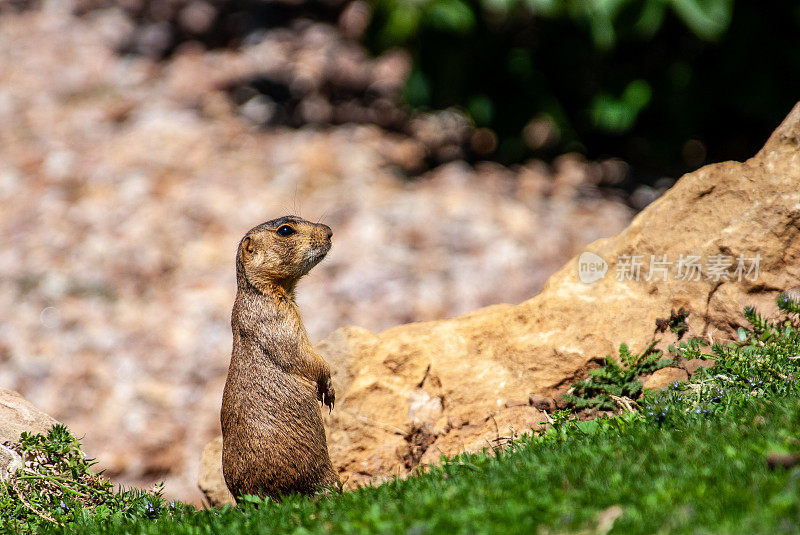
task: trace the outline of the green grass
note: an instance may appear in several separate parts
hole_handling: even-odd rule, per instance
[[[88,533],[104,529],[111,533],[306,533],[310,532],[377,533],[533,533],[546,527],[559,531],[595,528],[600,511],[616,505],[622,506],[622,515],[613,526],[617,533],[693,532],[726,533],[796,533],[800,522],[800,470],[768,469],[765,458],[769,451],[794,447],[791,439],[800,434],[800,402],[774,403],[760,400],[732,408],[717,417],[689,417],[682,425],[660,428],[639,420],[616,427],[607,421],[586,435],[569,430],[564,438],[530,439],[495,457],[465,455],[418,477],[315,501],[295,497],[278,504],[247,505],[242,509],[192,513],[172,518],[121,525],[92,523],[77,527],[77,532]]]
[[[566,410],[554,415],[554,425],[544,435],[528,436],[493,454],[463,455],[404,480],[315,499],[288,497],[278,504],[253,499],[240,507],[198,511],[189,507],[160,505],[155,514],[121,517],[80,516],[67,529],[80,533],[394,533],[411,534],[440,533],[726,533],[800,533],[800,465],[770,468],[767,462],[768,453],[800,453],[800,345],[796,302],[780,304],[786,317],[770,323],[748,308],[745,314],[754,328],[741,331],[737,343],[710,346],[698,339],[685,340],[671,350],[684,358],[715,358],[715,367],[699,371],[689,384],[676,383],[664,392],[646,392],[638,401],[640,411],[578,423]]]

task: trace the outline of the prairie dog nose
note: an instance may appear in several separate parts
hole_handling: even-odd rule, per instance
[[[321,229],[323,233],[329,241],[331,239],[333,234],[332,230],[329,226],[322,224],[321,225],[322,229]]]

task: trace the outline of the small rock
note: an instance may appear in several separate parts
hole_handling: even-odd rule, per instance
[[[681,368],[667,367],[656,371],[646,379],[643,382],[643,387],[649,389],[657,390],[658,389],[664,389],[676,382],[686,381],[688,378],[688,373]]]
[[[767,454],[766,460],[767,466],[772,470],[779,468],[784,468],[786,469],[791,468],[800,463],[800,455],[796,453],[783,453],[772,451]]]
[[[0,481],[4,481],[17,470],[23,467],[23,462],[21,457],[16,452],[5,446],[0,445]]]
[[[224,476],[221,468],[222,462],[222,448],[223,444],[221,435],[208,443],[203,450],[200,463],[200,467],[198,477],[198,485],[201,490],[212,507],[221,507],[228,504],[235,504],[235,499],[228,489],[224,480]]]
[[[529,396],[529,404],[538,410],[552,412],[556,410],[556,405],[555,401],[551,398],[532,393]]]
[[[681,367],[686,370],[690,377],[694,375],[700,368],[708,368],[714,365],[715,361],[711,359],[706,360],[694,359],[689,360],[685,360],[681,363]]]
[[[342,12],[338,21],[339,26],[347,37],[351,39],[360,39],[369,24],[371,16],[371,9],[368,3],[361,0],[357,0],[349,3]]]
[[[190,3],[181,10],[178,16],[179,25],[184,30],[192,34],[201,34],[210,30],[218,15],[216,8],[209,3],[201,0],[202,1],[194,1]]]

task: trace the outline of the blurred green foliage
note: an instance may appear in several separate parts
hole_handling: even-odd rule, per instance
[[[478,125],[494,129],[501,141],[493,158],[510,163],[532,156],[549,157],[568,151],[586,152],[591,157],[620,156],[632,163],[640,175],[661,175],[689,170],[707,161],[748,157],[757,150],[800,96],[800,4],[788,1],[773,2],[768,5],[718,0],[371,0],[374,15],[367,36],[368,45],[376,52],[399,46],[411,51],[415,67],[406,89],[406,100],[412,106],[422,108],[462,107]]]

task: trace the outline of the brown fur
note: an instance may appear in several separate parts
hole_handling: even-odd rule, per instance
[[[294,290],[298,280],[319,262],[330,249],[332,230],[325,225],[315,224],[292,215],[264,223],[250,230],[240,242],[236,257],[237,277],[237,293],[232,313],[233,351],[222,402],[221,419],[223,438],[223,472],[227,486],[235,497],[250,494],[275,498],[286,493],[312,494],[319,487],[340,482],[329,459],[319,400],[333,409],[335,393],[331,382],[329,365],[311,347],[294,298]],[[296,233],[281,237],[279,229],[287,225]]]

